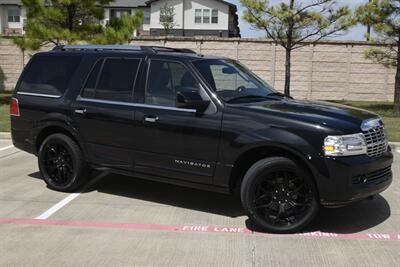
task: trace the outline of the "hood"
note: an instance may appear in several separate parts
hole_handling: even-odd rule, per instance
[[[305,122],[340,131],[343,133],[353,133],[361,131],[361,125],[364,120],[378,117],[378,115],[369,112],[365,110],[350,107],[343,105],[320,101],[305,101],[290,99],[279,100],[251,103],[246,104],[247,108],[260,111],[261,110],[270,113],[279,113],[279,116],[293,119],[297,121]]]

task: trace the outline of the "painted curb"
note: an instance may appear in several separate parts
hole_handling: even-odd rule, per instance
[[[11,133],[7,132],[0,132],[0,139],[11,139]]]

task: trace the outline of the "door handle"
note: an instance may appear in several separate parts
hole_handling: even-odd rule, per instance
[[[84,108],[82,109],[75,109],[75,113],[78,114],[83,115],[88,111]]]
[[[148,116],[150,117],[145,117],[144,120],[145,122],[152,123],[156,123],[159,119],[159,117],[152,117]]]

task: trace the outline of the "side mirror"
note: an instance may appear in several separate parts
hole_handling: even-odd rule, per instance
[[[201,96],[198,92],[194,91],[186,91],[184,92],[177,92],[177,99],[176,103],[178,108],[193,109],[195,109],[198,114],[202,114],[206,110],[210,103],[210,101],[208,100],[203,100]]]

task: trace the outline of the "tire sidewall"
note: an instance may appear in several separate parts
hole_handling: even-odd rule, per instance
[[[257,226],[269,232],[276,233],[290,233],[298,231],[303,228],[313,219],[317,212],[319,207],[317,190],[313,179],[310,173],[296,163],[289,159],[281,157],[275,157],[263,159],[255,163],[246,173],[241,186],[241,196],[242,204],[251,221]],[[257,185],[263,180],[264,180],[267,174],[276,171],[290,171],[302,178],[312,191],[312,201],[311,206],[306,216],[294,224],[286,227],[282,226],[274,226],[266,222],[252,207],[253,196]]]

